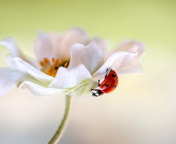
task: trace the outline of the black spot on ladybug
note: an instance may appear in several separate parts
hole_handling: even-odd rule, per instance
[[[114,90],[116,87],[117,86],[113,86]]]
[[[104,85],[107,87],[110,85],[106,84]]]
[[[113,73],[112,76],[112,77],[116,77]]]

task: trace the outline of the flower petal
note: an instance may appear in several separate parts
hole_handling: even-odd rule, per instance
[[[137,56],[132,58],[133,59],[128,60],[124,63],[117,69],[119,75],[120,74],[134,73],[138,73],[142,71],[142,69],[140,65],[140,58],[142,54],[143,54],[145,50],[145,46],[141,43],[137,41],[133,41],[127,40],[123,42],[114,50],[117,51],[126,51],[133,52],[137,53]]]
[[[50,33],[48,34],[40,32],[38,32],[37,37],[37,39],[34,46],[34,53],[36,56],[38,61],[43,61],[44,58],[48,58],[51,61],[53,57],[55,58],[59,57],[57,55],[57,49],[59,49],[60,36],[54,33]]]
[[[48,58],[51,61],[54,56],[55,59],[59,59],[61,61],[69,60],[70,58],[70,48],[74,43],[78,43],[87,44],[88,42],[88,35],[82,30],[78,28],[75,28],[68,31],[61,37],[59,35],[52,33],[45,33],[39,32],[37,35],[37,39],[34,46],[34,52],[38,60],[38,61],[42,61],[44,58]]]
[[[93,76],[93,79],[99,80],[97,79],[103,79],[105,75],[107,67],[108,69],[112,69],[115,70],[119,75],[119,73],[118,69],[124,64],[133,58],[137,56],[136,55],[134,52],[117,52],[113,54],[112,54],[103,65]]]
[[[117,69],[115,69],[119,75],[122,74],[126,74],[137,73],[141,73],[142,71],[142,69],[140,65],[140,59],[137,57],[136,57],[132,58],[132,59],[127,61],[123,64]]]
[[[10,38],[6,38],[8,39],[4,39],[3,41],[0,41],[0,45],[3,45],[7,47],[10,53],[11,54],[7,56],[7,59],[11,67],[16,67],[16,66],[12,61],[13,57],[18,57],[34,66],[37,68],[39,68],[39,65],[33,60],[24,56],[17,45],[13,39]]]
[[[71,88],[68,88],[64,93],[64,94],[73,96],[77,96],[81,97],[86,96],[90,96],[91,94],[91,88],[92,90],[95,86],[96,84],[97,86],[97,82],[90,80],[92,79],[89,79],[85,80],[80,83],[76,86]]]
[[[1,68],[0,71],[0,96],[3,96],[7,94],[13,87],[14,86],[16,85],[24,79],[26,78],[27,80],[27,75],[26,75],[15,68]]]
[[[23,59],[24,57],[18,47],[14,40],[10,38],[6,38],[8,39],[4,39],[3,41],[0,41],[0,45],[3,45],[7,47],[11,55],[11,56],[15,57],[19,57]]]
[[[78,28],[74,28],[69,30],[62,36],[59,46],[59,50],[58,53],[61,59],[66,60],[70,59],[70,49],[72,45],[76,43],[80,43],[86,45],[89,43],[89,37],[82,29]]]
[[[25,81],[21,83],[19,87],[20,88],[24,87],[24,86],[29,89],[32,94],[41,96],[45,96],[50,95],[56,93],[63,92],[64,90],[65,89],[61,89],[51,88],[45,87],[29,81]]]
[[[17,66],[15,62],[13,60],[14,57],[10,55],[9,55],[6,57],[8,62],[10,66],[11,67],[16,68]]]
[[[92,74],[98,70],[100,66],[102,66],[104,59],[103,54],[101,48],[96,44],[97,43],[93,41],[92,43],[91,43],[87,46],[85,46],[81,44],[74,44],[71,48],[71,53],[70,51],[71,58],[70,65],[69,63],[69,68],[73,68],[80,64],[84,64],[84,66],[88,69],[91,74]]]
[[[17,57],[16,57],[14,58],[13,59],[14,63],[15,63],[20,71],[30,74],[30,75],[40,81],[46,83],[50,83],[53,79],[54,81],[54,78],[42,72],[26,62],[21,59]]]
[[[26,60],[22,59],[36,68],[38,69],[41,69],[41,67],[38,62],[35,60],[30,58],[25,58]],[[10,55],[7,56],[7,60],[10,65],[10,67],[14,67],[14,68],[17,68],[17,66],[13,59],[14,59],[14,57]],[[26,61],[27,60],[27,61]]]
[[[93,40],[95,41],[98,46],[100,46],[100,47],[102,50],[104,57],[105,59],[107,55],[107,51],[108,45],[107,41],[99,39],[100,38],[95,37]]]
[[[49,86],[49,87],[58,88],[70,88],[75,86],[81,82],[87,79],[91,79],[92,78],[89,72],[85,67],[85,66],[81,64],[76,67],[72,69],[64,68],[65,67],[60,67],[55,78]]]
[[[145,46],[141,43],[137,41],[133,41],[128,40],[124,41],[121,43],[120,44],[112,53],[120,51],[134,52],[138,54],[138,56],[140,56],[144,53],[145,49]]]

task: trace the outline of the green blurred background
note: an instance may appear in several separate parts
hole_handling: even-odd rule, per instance
[[[127,39],[133,39],[138,40],[144,43],[146,47],[146,53],[142,58],[143,74],[120,76],[120,81],[118,89],[113,93],[97,98],[73,98],[72,107],[69,123],[63,136],[60,142],[62,144],[125,144],[176,144],[176,88],[176,27],[176,1],[172,0],[147,0],[149,1],[135,0],[128,1],[112,0],[107,1],[103,0],[79,0],[67,1],[54,0],[49,1],[43,0],[38,1],[34,0],[27,1],[17,0],[0,0],[0,40],[7,37],[13,37],[16,41],[24,53],[33,57],[33,45],[38,31],[50,32],[51,31],[62,33],[73,27],[81,27],[90,34],[90,37],[98,36],[109,41],[109,51],[117,46],[120,41]],[[14,88],[7,96],[0,98],[0,143],[5,144],[42,144],[47,143],[54,133],[62,117],[64,109],[64,96],[55,95],[47,97],[36,97],[26,90],[19,90]],[[5,47],[0,46],[0,67],[7,67],[6,56],[8,52]]]

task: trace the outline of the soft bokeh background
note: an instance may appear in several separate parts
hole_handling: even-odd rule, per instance
[[[69,122],[65,132],[59,144],[151,144],[176,144],[176,46],[176,2],[173,0],[150,0],[146,1],[136,0],[127,1],[123,0],[90,0],[86,1],[76,0],[71,1],[67,0],[63,1],[57,0],[53,1],[39,0],[41,1],[32,0],[28,1],[16,0],[0,0],[0,39],[8,37],[13,37],[17,42],[24,53],[33,57],[33,46],[36,36],[36,32],[40,30],[45,32],[54,31],[62,33],[72,27],[78,26],[83,28],[89,33],[91,37],[96,36],[109,40],[110,45],[109,50],[114,48],[121,41],[125,39],[133,39],[141,41],[146,45],[146,52],[142,59],[143,73],[141,74],[120,76],[120,81],[118,89],[113,93],[97,98],[73,98]],[[26,90],[21,90],[14,88],[7,96],[0,98],[0,144],[44,144],[48,142],[56,130],[61,120],[64,109],[64,96],[60,95],[56,95],[45,97],[36,97]],[[5,47],[0,46],[0,67],[8,67],[5,56],[8,52]]]

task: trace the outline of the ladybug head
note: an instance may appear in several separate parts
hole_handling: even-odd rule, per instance
[[[101,90],[97,89],[91,89],[92,93],[92,96],[96,97],[100,97],[99,96],[104,94]]]

